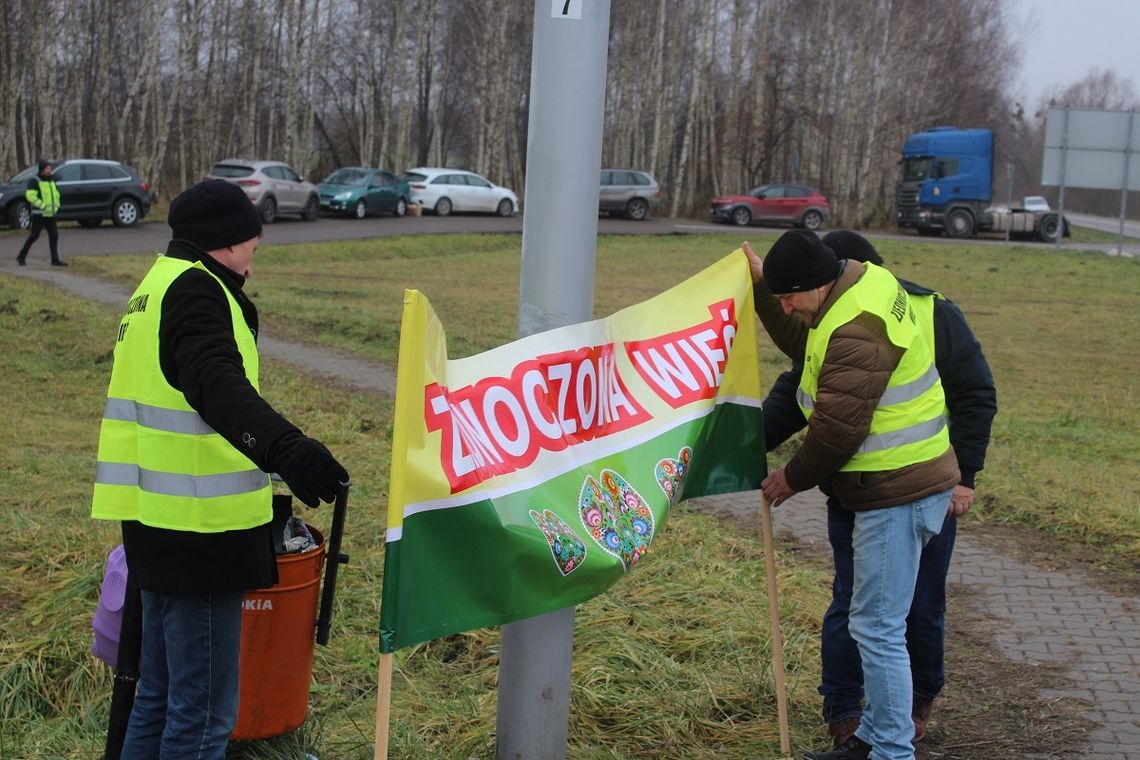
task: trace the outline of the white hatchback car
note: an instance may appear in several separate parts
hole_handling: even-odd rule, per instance
[[[409,183],[412,201],[440,216],[446,216],[452,212],[482,212],[495,213],[501,216],[510,216],[518,210],[518,197],[512,190],[493,184],[480,175],[467,171],[445,168],[418,167],[409,169],[401,176]]]

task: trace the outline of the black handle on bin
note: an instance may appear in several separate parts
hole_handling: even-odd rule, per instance
[[[316,644],[327,646],[330,634],[333,601],[335,596],[338,566],[343,563],[347,564],[349,557],[340,551],[346,513],[348,494],[351,483],[342,483],[334,505],[333,520],[328,542],[326,558],[326,569],[319,615],[317,625]]]

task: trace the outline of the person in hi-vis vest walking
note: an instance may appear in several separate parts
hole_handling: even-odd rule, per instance
[[[913,760],[912,682],[905,633],[923,546],[940,531],[960,474],[948,434],[944,394],[931,346],[921,326],[922,319],[905,290],[885,268],[840,259],[810,231],[792,230],[779,237],[763,261],[745,244],[755,287],[757,313],[774,343],[788,356],[804,362],[796,398],[807,423],[807,433],[788,463],[772,472],[760,485],[773,506],[828,479],[839,502],[856,515],[853,536],[853,591],[848,626],[862,659],[866,704],[862,722],[851,739],[835,749],[804,753],[811,760]]]
[[[58,188],[52,177],[53,169],[52,163],[41,158],[38,162],[37,174],[29,182],[25,195],[30,206],[31,216],[30,232],[17,257],[17,263],[21,266],[25,265],[28,252],[40,235],[42,230],[47,229],[51,262],[52,266],[68,266],[60,259],[58,251],[58,229],[55,217],[60,208],[60,196]]]
[[[310,507],[332,500],[349,475],[323,444],[305,435],[260,396],[256,308],[243,291],[262,232],[260,215],[241,189],[221,180],[205,180],[182,192],[171,204],[168,219],[174,237],[131,296],[118,329],[108,396],[101,425],[92,517],[120,521],[128,568],[142,594],[142,638],[139,681],[120,760],[221,760],[237,719],[243,594],[248,590],[273,586],[277,581],[269,472],[277,472],[297,497]]]

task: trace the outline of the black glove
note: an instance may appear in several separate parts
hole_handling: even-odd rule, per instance
[[[316,440],[299,433],[293,433],[274,444],[274,468],[296,497],[310,508],[318,507],[320,501],[333,502],[340,490],[341,485],[350,482],[348,473],[323,444]]]

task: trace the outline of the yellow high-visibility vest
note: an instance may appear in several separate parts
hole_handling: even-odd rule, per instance
[[[51,180],[37,179],[38,189],[29,188],[24,195],[31,205],[34,211],[45,217],[54,217],[60,207],[60,196],[58,188],[55,182]]]
[[[186,400],[182,392],[172,387],[163,376],[159,360],[159,329],[162,301],[171,282],[193,266],[219,279],[201,263],[161,255],[131,297],[119,327],[106,405],[101,425],[91,517],[98,519],[135,520],[152,527],[204,533],[250,528],[270,521],[272,492],[268,475],[253,465],[252,461],[207,425]],[[249,382],[257,389],[259,364],[255,340],[235,298],[218,279],[229,303],[235,338]]]
[[[840,471],[881,471],[897,469],[933,459],[943,454],[950,447],[944,393],[934,361],[933,336],[933,298],[912,299],[888,271],[872,264],[865,264],[866,271],[857,283],[834,303],[818,326],[809,330],[803,371],[796,399],[806,419],[810,420],[818,389],[819,372],[832,332],[864,312],[878,316],[884,323],[889,341],[905,351],[875,409],[868,435],[855,454],[841,467]]]

